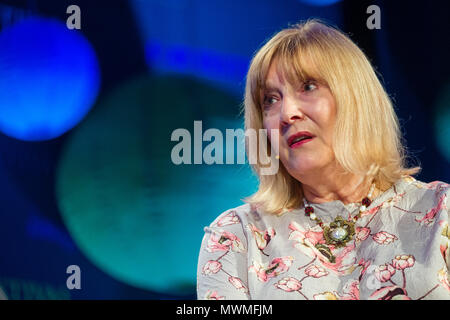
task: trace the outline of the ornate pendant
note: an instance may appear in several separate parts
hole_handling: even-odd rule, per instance
[[[344,220],[341,216],[337,216],[334,221],[330,223],[330,225],[323,228],[324,232],[323,232],[326,244],[335,246],[337,248],[346,246],[347,242],[348,242],[354,237],[355,231],[354,222]]]

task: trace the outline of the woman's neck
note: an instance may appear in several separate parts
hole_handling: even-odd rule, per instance
[[[302,181],[303,194],[308,202],[313,203],[322,203],[339,200],[345,204],[360,202],[363,198],[367,196],[374,180],[365,177],[351,174],[348,174],[337,177],[333,177],[311,180],[305,179]],[[374,188],[371,199],[375,198],[379,193],[378,189]]]

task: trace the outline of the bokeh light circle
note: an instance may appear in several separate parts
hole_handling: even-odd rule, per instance
[[[1,103],[0,114],[0,131],[11,137],[27,141],[48,140],[58,137],[75,126],[88,112],[95,101],[99,89],[100,79],[98,62],[94,50],[86,38],[78,30],[69,30],[63,22],[51,19],[34,17],[26,19],[4,28],[0,34],[0,99]]]
[[[241,199],[256,190],[256,180],[247,165],[174,165],[171,159],[171,150],[179,142],[171,141],[171,134],[175,129],[184,128],[193,134],[194,120],[202,120],[203,132],[209,128],[216,128],[225,133],[225,129],[239,127],[242,121],[237,116],[239,109],[239,101],[217,89],[191,79],[168,77],[152,78],[143,77],[126,84],[97,105],[89,115],[72,134],[63,153],[57,175],[57,192],[58,204],[68,230],[79,247],[94,264],[113,277],[131,285],[162,293],[177,294],[195,294],[196,270],[200,245],[204,232],[203,228],[211,223],[217,215],[229,208],[242,204]]]

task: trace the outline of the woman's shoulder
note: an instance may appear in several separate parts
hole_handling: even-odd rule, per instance
[[[450,186],[447,182],[436,180],[437,181],[427,182],[421,181],[411,176],[407,176],[402,178],[402,183],[411,191],[418,191],[430,195],[441,195],[450,193]]]
[[[424,182],[416,179],[410,176],[402,177],[401,186],[405,193],[406,198],[411,202],[420,203],[425,206],[435,206],[437,203],[441,209],[445,209],[450,210],[450,185],[446,182],[437,180],[430,182]]]
[[[227,210],[219,214],[212,222],[208,227],[220,228],[231,225],[238,224],[244,225],[253,218],[253,213],[256,211],[254,206],[250,204],[246,203],[241,205]]]

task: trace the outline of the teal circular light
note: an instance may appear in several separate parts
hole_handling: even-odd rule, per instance
[[[443,89],[440,93],[438,97],[434,115],[434,124],[436,140],[437,145],[440,151],[446,159],[450,162],[450,83],[447,83]]]
[[[203,120],[203,131],[213,126],[225,133],[225,129],[231,126],[239,127],[241,121],[237,119],[238,101],[214,88],[193,80],[173,77],[159,78],[144,77],[127,84],[100,103],[73,133],[61,158],[57,179],[57,198],[64,222],[77,245],[95,265],[117,279],[134,286],[160,292],[175,294],[194,294],[198,256],[204,226],[208,225],[221,212],[231,207],[241,204],[240,199],[254,191],[257,183],[248,166],[238,165],[174,165],[171,160],[171,150],[178,143],[171,141],[171,133],[178,128],[186,128],[192,133],[194,120]]]

